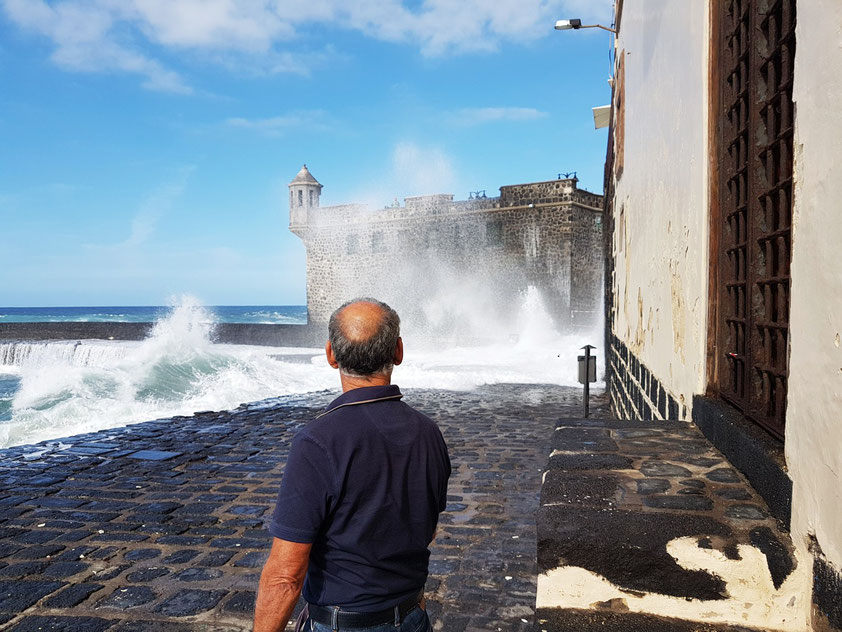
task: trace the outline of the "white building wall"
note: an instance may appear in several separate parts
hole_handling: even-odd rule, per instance
[[[625,1],[617,49],[625,54],[625,114],[624,171],[615,188],[615,311],[614,332],[679,402],[686,405],[688,419],[693,395],[704,391],[706,323],[708,286],[707,266],[709,249],[708,190],[708,136],[707,131],[709,20],[707,3],[699,1],[651,0]]]
[[[794,97],[796,103],[795,152],[795,184],[792,247],[789,383],[785,449],[793,487],[792,531],[796,544],[804,548],[808,534],[814,534],[826,557],[838,570],[842,568],[842,342],[842,114],[842,4],[837,0],[811,0],[798,2]]]

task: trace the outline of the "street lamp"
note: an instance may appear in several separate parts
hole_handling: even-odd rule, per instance
[[[599,24],[585,25],[581,24],[581,19],[568,19],[566,20],[558,20],[555,25],[555,30],[568,30],[572,29],[576,30],[584,28],[598,28],[617,34],[616,30]]]

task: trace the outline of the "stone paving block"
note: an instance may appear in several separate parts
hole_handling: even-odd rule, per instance
[[[223,575],[223,571],[218,569],[206,568],[187,568],[176,573],[173,577],[177,580],[183,582],[195,582],[208,581],[217,579]]]
[[[256,599],[256,592],[248,591],[243,592],[236,592],[228,598],[222,606],[222,611],[228,613],[232,613],[250,618],[253,616]]]
[[[90,532],[86,530],[75,530],[65,532],[53,539],[54,542],[69,543],[75,543],[87,538],[90,534]]]
[[[182,454],[179,452],[173,452],[158,450],[146,449],[148,450],[140,450],[128,455],[128,458],[151,461],[161,461],[171,459]]]
[[[44,602],[44,606],[48,608],[70,608],[78,605],[84,601],[90,596],[103,588],[103,585],[90,583],[79,583],[70,585],[61,591],[51,596]]]
[[[676,477],[674,476],[689,477],[693,475],[689,470],[682,466],[666,462],[650,461],[640,465],[640,472],[648,477]]]
[[[79,559],[83,559],[98,548],[94,546],[81,546],[65,550],[58,555],[51,558],[55,561],[74,561]]]
[[[52,508],[72,508],[74,509],[86,503],[85,500],[71,498],[67,498],[54,496],[37,498],[27,502],[25,504],[39,507]]]
[[[32,561],[28,562],[22,562],[9,564],[0,570],[0,578],[10,579],[23,578],[29,576],[35,576],[40,575],[43,569],[47,566],[47,562],[41,562]]]
[[[0,612],[20,613],[44,597],[66,585],[64,581],[0,581]]]
[[[126,581],[134,583],[143,583],[152,581],[160,577],[167,576],[170,572],[167,568],[161,567],[149,567],[127,573],[126,577]]]
[[[9,628],[10,632],[101,632],[110,628],[115,624],[113,620],[95,617],[80,617],[46,616],[35,615],[25,617],[22,621]]]
[[[112,532],[93,535],[90,539],[91,542],[140,542],[148,540],[149,536],[143,533],[121,532]]]
[[[12,558],[28,560],[41,560],[46,559],[66,549],[63,545],[53,544],[46,544],[44,545],[32,545],[15,551],[8,557]]]
[[[267,506],[247,505],[233,505],[225,511],[229,513],[237,515],[258,516],[262,516],[266,512],[268,508]]]
[[[740,483],[741,480],[738,474],[733,470],[729,468],[719,468],[709,472],[706,476],[709,480],[724,483]]]
[[[154,548],[143,548],[137,549],[128,552],[124,555],[124,559],[128,561],[135,561],[151,559],[160,556],[161,552],[160,549]]]
[[[728,507],[725,512],[726,516],[740,520],[763,520],[767,518],[769,514],[760,506],[751,504],[736,504]]]
[[[156,612],[169,616],[180,617],[194,615],[213,609],[226,593],[225,591],[217,590],[204,590],[186,589],[178,592],[164,601],[156,608]]]
[[[115,546],[98,546],[95,550],[88,554],[91,559],[102,560],[108,560],[115,556],[121,550]]]
[[[70,562],[56,562],[49,565],[41,572],[43,576],[53,578],[68,578],[83,572],[89,568],[89,564],[78,562],[68,561]]]
[[[211,552],[206,555],[196,563],[201,566],[212,567],[224,566],[235,554],[235,552],[231,551],[220,550]]]
[[[62,534],[62,532],[58,531],[36,528],[36,529],[17,535],[12,538],[14,541],[26,544],[44,544],[54,539]]]
[[[239,558],[234,564],[235,567],[262,568],[268,556],[268,551],[251,551]]]
[[[176,546],[193,546],[205,544],[211,539],[209,537],[197,536],[175,535],[166,535],[158,538],[157,537],[156,544]]]
[[[218,538],[211,541],[210,546],[217,548],[242,548],[261,549],[265,548],[267,544],[265,540],[226,538]]]
[[[199,554],[199,550],[189,549],[177,551],[172,553],[163,559],[162,562],[166,564],[182,564],[190,561]]]
[[[153,601],[158,597],[158,593],[148,586],[136,585],[117,587],[110,595],[99,600],[96,605],[96,609],[108,609],[125,610],[140,607]]]
[[[104,582],[109,581],[117,577],[129,568],[131,566],[127,564],[122,564],[120,565],[114,565],[108,566],[100,570],[93,571],[91,575],[87,578],[97,581],[101,581]]]
[[[692,496],[680,496],[662,495],[661,494],[644,497],[643,502],[646,506],[654,508],[663,509],[697,511],[709,511],[713,509],[714,505],[712,500],[706,497]]]

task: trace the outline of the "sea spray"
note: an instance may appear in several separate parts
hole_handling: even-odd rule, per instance
[[[228,410],[245,402],[298,395],[328,389],[338,393],[338,375],[325,362],[322,349],[279,348],[211,343],[215,318],[194,300],[186,300],[157,322],[147,339],[140,342],[64,341],[35,343],[9,342],[0,344],[0,447],[34,442],[204,410]],[[430,299],[441,308],[441,319],[433,333],[415,330],[411,321],[404,323],[405,362],[395,369],[394,382],[405,388],[435,388],[465,390],[488,384],[511,383],[576,385],[576,355],[582,344],[595,342],[597,335],[559,335],[537,289],[526,287],[519,311],[507,324],[493,313],[484,317],[479,306],[486,307],[480,287],[472,296],[463,290],[463,307],[450,291]],[[447,334],[447,322],[457,312],[471,320]]]
[[[5,343],[0,346],[2,358],[20,361],[17,365],[4,367],[6,375],[15,370],[18,387],[11,401],[9,420],[0,423],[0,446],[14,445],[125,425],[132,422],[189,414],[199,410],[234,408],[241,403],[276,396],[321,390],[332,385],[332,370],[324,363],[293,363],[276,359],[271,355],[316,357],[318,349],[288,349],[212,344],[213,316],[189,298],[156,323],[148,338],[137,343],[92,341],[37,343]]]

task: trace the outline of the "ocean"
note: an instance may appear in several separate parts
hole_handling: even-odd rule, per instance
[[[322,348],[285,348],[211,343],[214,327],[221,322],[306,323],[306,308],[301,306],[205,307],[190,299],[175,307],[33,308],[0,308],[0,322],[53,321],[155,321],[155,325],[146,339],[138,342],[87,340],[26,342],[0,340],[0,448],[43,441],[150,420],[191,414],[199,411],[232,409],[243,403],[275,398],[287,399],[327,389],[338,393],[338,374],[327,365]],[[518,337],[470,346],[426,340],[404,329],[405,360],[393,373],[393,381],[403,387],[467,390],[486,384],[511,383],[577,385],[576,355],[582,345],[600,340],[596,331],[589,336],[557,333],[536,292],[528,292],[517,321]]]
[[[158,306],[123,306],[121,307],[64,307],[0,308],[0,323],[23,322],[156,322],[172,311],[172,307]],[[214,322],[227,323],[272,324],[307,324],[307,306],[211,306],[203,308]]]

